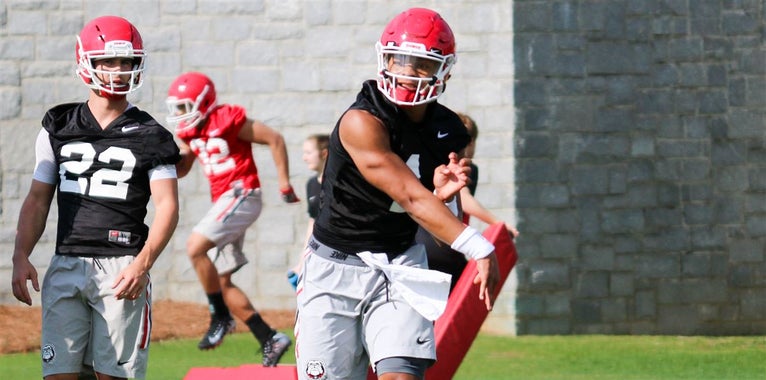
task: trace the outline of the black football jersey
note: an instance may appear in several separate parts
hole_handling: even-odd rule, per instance
[[[58,223],[56,254],[79,256],[113,256],[136,255],[144,245],[149,229],[144,220],[147,212],[146,207],[150,197],[149,170],[160,165],[173,165],[180,159],[179,150],[171,134],[148,114],[133,106],[102,130],[85,102],[58,105],[48,111],[42,121],[43,128],[48,132],[51,145],[59,171],[57,187]]]
[[[329,154],[324,171],[320,197],[320,211],[314,226],[314,236],[323,243],[347,253],[366,251],[399,254],[412,245],[417,228],[416,222],[391,198],[365,180],[339,140],[339,121],[330,135]],[[436,102],[429,104],[424,121],[417,123],[411,122],[402,111],[380,93],[374,80],[365,82],[354,104],[349,108],[367,111],[381,120],[388,130],[391,149],[410,167],[426,188],[433,190],[433,173],[437,166],[449,163],[448,153],[462,151],[470,141],[467,131],[458,116],[446,107]]]
[[[307,181],[306,186],[307,208],[308,215],[312,218],[316,219],[318,215],[319,211],[319,200],[320,188],[321,186],[318,180],[318,176],[313,176]]]

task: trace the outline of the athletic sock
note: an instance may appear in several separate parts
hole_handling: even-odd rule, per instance
[[[214,317],[223,318],[227,317],[231,318],[230,312],[224,301],[223,297],[222,292],[215,292],[217,293],[207,294],[207,296],[209,303],[210,312]]]
[[[254,313],[245,323],[262,346],[272,338],[276,332],[269,325],[264,322],[259,313]]]

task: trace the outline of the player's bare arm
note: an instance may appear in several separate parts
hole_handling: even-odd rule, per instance
[[[448,165],[442,165],[435,170],[434,177],[435,192],[440,199],[446,200],[455,195],[460,196],[461,193],[468,191],[465,182],[470,171],[469,160],[465,158],[458,160],[458,155],[452,152],[449,157],[450,161]],[[476,260],[477,266],[477,272],[474,278],[474,283],[480,285],[479,290],[479,298],[484,301],[488,310],[491,310],[495,300],[494,293],[494,289],[500,278],[496,256],[494,252],[487,257]]]
[[[150,182],[153,203],[155,208],[155,215],[150,227],[147,239],[144,246],[137,256],[133,263],[122,271],[115,280],[113,287],[118,298],[136,299],[143,292],[148,281],[147,274],[162,251],[169,241],[177,225],[179,216],[177,179],[161,179]]]
[[[388,134],[380,121],[369,113],[363,111],[351,110],[344,115],[340,125],[340,135],[342,143],[367,181],[387,194],[411,215],[413,219],[440,240],[451,243],[455,241],[465,227],[436,196],[422,185],[409,168],[390,148]],[[479,298],[485,301],[486,309],[491,310],[495,300],[494,291],[500,277],[496,258],[494,252],[485,258],[477,260],[478,273],[474,281],[479,284]]]
[[[389,147],[389,136],[381,122],[369,113],[351,109],[345,114],[340,125],[340,135],[342,143],[367,181],[388,195],[410,214],[417,222],[442,241],[453,242],[464,228],[462,224],[436,196],[422,185],[410,168]]]
[[[195,161],[196,157],[190,147],[186,143],[182,142],[178,142],[179,150],[180,150],[181,160],[175,165],[178,178],[182,178],[186,176],[190,171]]]
[[[28,194],[23,203],[20,211],[13,257],[12,292],[19,301],[31,306],[32,302],[27,284],[30,280],[35,291],[40,291],[37,272],[29,260],[34,247],[43,233],[53,197],[55,193],[55,186],[50,184],[33,180]]]
[[[245,123],[239,132],[238,136],[241,140],[248,141],[262,145],[268,145],[271,151],[272,155],[277,171],[279,189],[284,192],[288,190],[292,192],[292,188],[289,178],[289,161],[285,142],[283,137],[280,133],[257,120],[247,119]]]

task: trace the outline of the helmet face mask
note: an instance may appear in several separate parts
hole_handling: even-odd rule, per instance
[[[103,16],[93,20],[84,26],[77,38],[76,53],[77,65],[77,74],[87,86],[98,91],[101,96],[124,96],[140,88],[143,83],[142,75],[145,65],[146,52],[144,51],[142,39],[136,28],[128,21],[120,17],[112,16]],[[129,70],[123,70],[124,66],[120,64],[120,70],[111,70],[97,69],[99,60],[110,59],[114,58],[121,59],[127,58],[132,60],[132,64]]]
[[[435,101],[443,92],[451,69],[456,61],[454,37],[450,28],[437,12],[421,8],[412,8],[398,15],[388,24],[376,46],[378,62],[378,89],[390,100],[398,105],[413,106]]]
[[[181,75],[170,85],[166,102],[169,115],[166,117],[166,121],[174,128],[176,132],[180,132],[197,127],[207,116],[211,110],[215,108],[216,104],[216,96],[215,87],[213,83],[208,77],[203,74],[195,72],[190,72]]]

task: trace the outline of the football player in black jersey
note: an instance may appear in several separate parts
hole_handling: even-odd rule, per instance
[[[149,115],[127,101],[126,96],[142,86],[146,54],[139,31],[128,21],[117,16],[102,16],[89,21],[76,38],[77,74],[90,90],[87,102],[58,105],[50,109],[44,117],[36,143],[36,165],[30,190],[20,210],[13,260],[12,291],[19,301],[32,305],[28,282],[39,292],[38,273],[29,258],[45,227],[53,196],[57,195],[58,215],[56,247],[42,284],[42,365],[44,379],[77,379],[83,365],[92,367],[99,379],[145,378],[151,327],[151,285],[149,271],[171,237],[178,220],[178,201],[175,163],[181,158],[172,134]],[[151,227],[144,224],[150,196],[155,210]]]
[[[433,322],[443,311],[449,289],[449,275],[428,270],[425,249],[413,239],[419,224],[441,241],[476,260],[478,269],[475,280],[481,290],[479,296],[491,310],[499,274],[493,245],[474,229],[466,226],[455,216],[450,205],[467,182],[469,161],[458,156],[469,142],[469,137],[457,114],[435,101],[443,91],[455,58],[455,41],[451,29],[438,13],[428,9],[412,8],[398,15],[387,25],[378,43],[378,80],[365,81],[355,103],[341,116],[330,136],[329,152],[320,191],[320,210],[315,223],[297,290],[296,353],[299,379],[365,378],[368,364],[372,364],[380,379],[423,379],[426,368],[436,360]]]

